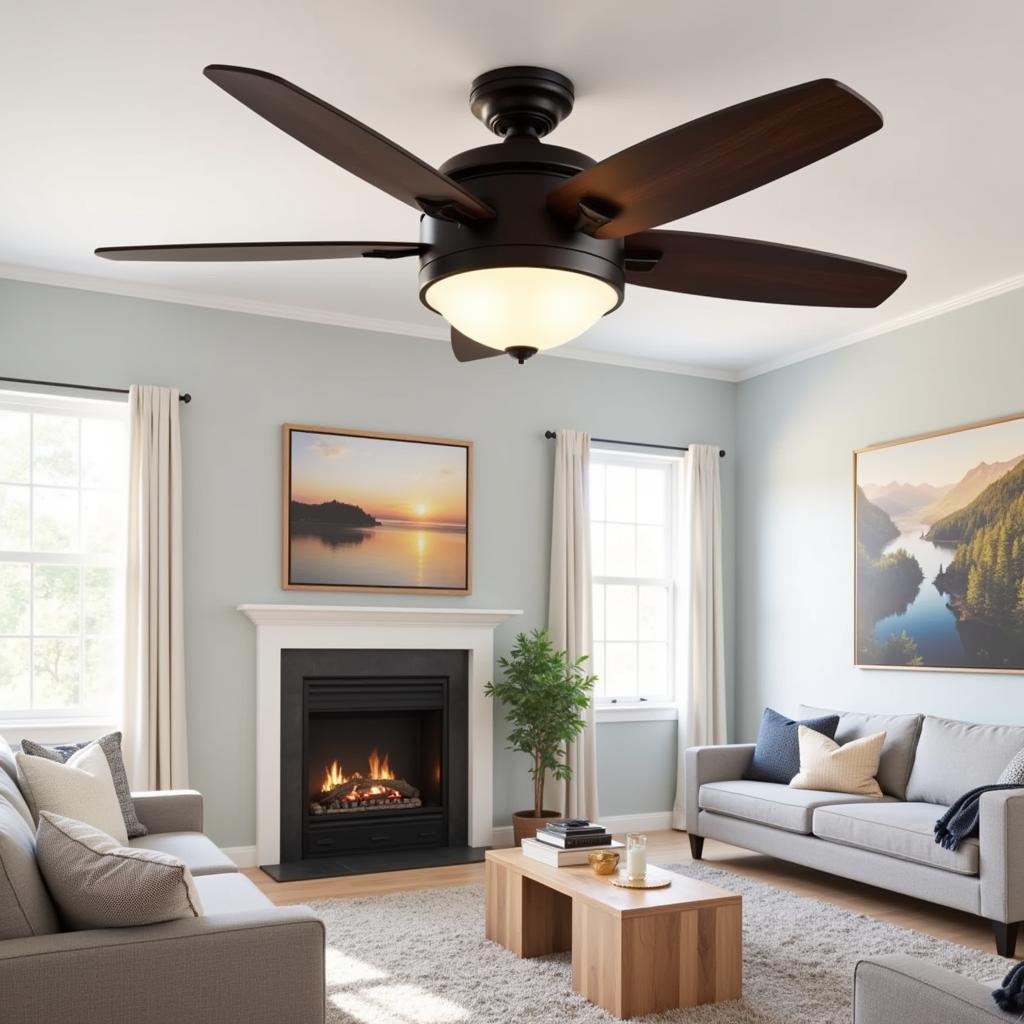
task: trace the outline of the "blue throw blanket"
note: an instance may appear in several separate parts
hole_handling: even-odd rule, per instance
[[[1020,785],[1008,784],[994,784],[974,788],[958,798],[934,825],[935,842],[946,849],[955,851],[964,839],[979,836],[980,797],[984,792],[1024,788]]]

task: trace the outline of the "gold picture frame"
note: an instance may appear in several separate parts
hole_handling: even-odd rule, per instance
[[[472,511],[473,441],[287,423],[282,428],[282,589],[291,590],[466,596],[472,593]]]
[[[852,452],[854,618],[853,665],[864,669],[1015,674],[1024,674],[1024,525],[1013,502],[1024,492],[1024,412],[862,447]]]

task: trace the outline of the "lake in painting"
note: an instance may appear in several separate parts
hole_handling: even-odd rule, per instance
[[[355,435],[288,427],[289,436],[287,585],[296,586],[415,589],[468,590],[468,502],[469,446],[465,443]]]
[[[856,660],[858,665],[926,668],[1024,670],[1024,419],[1019,418],[857,452],[855,469],[857,555]]]

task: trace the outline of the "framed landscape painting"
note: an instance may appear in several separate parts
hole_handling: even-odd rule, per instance
[[[1024,672],[1024,414],[854,451],[855,551],[855,662],[857,666],[955,671]]]
[[[464,595],[471,592],[471,508],[472,442],[287,424],[283,427],[283,588],[292,589]]]

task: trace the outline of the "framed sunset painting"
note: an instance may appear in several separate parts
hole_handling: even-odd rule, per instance
[[[1019,415],[860,449],[854,453],[855,583],[855,664],[861,667],[962,671],[1024,672],[1024,416]]]
[[[472,442],[466,441],[286,424],[283,429],[283,588],[462,595],[471,593],[471,510]]]

